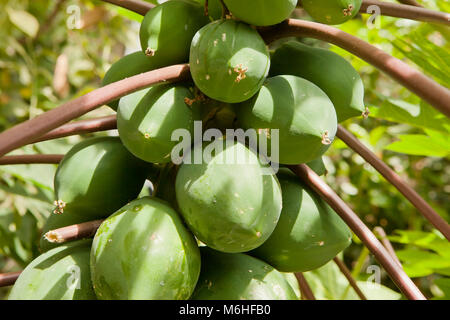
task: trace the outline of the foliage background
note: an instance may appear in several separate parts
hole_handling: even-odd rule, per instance
[[[138,31],[141,17],[131,12],[99,1],[83,0],[7,0],[0,3],[0,58],[0,131],[26,120],[97,88],[110,65],[125,54],[139,50]],[[401,176],[449,222],[450,208],[450,121],[414,95],[371,66],[340,49],[311,39],[300,39],[314,46],[327,47],[347,58],[362,76],[366,89],[365,101],[371,112],[369,119],[349,119],[344,125]],[[407,273],[430,299],[450,299],[450,244],[420,214],[404,197],[361,158],[336,139],[325,158],[328,171],[326,180],[359,215],[369,227],[381,226],[386,230]],[[0,167],[0,273],[21,270],[40,253],[37,246],[43,224],[52,209],[54,165],[17,165]],[[377,18],[375,27],[371,28],[369,15],[360,16],[338,27],[363,39],[412,65],[448,88],[450,73],[450,29],[442,26],[386,17]],[[355,236],[354,243],[344,253],[345,260],[369,297],[375,299],[399,299],[398,291],[383,271],[381,275],[382,287],[371,286],[371,267],[378,264]],[[317,297],[325,299],[353,299],[357,298],[335,266],[329,264],[306,275]],[[13,153],[64,153],[76,142],[93,134],[88,134],[29,145]],[[450,12],[450,1],[426,0],[418,1],[430,9]],[[105,106],[88,114],[85,118],[113,114],[110,109]],[[303,19],[310,19],[303,11],[298,10],[293,14]],[[7,297],[8,288],[0,288],[0,297]]]

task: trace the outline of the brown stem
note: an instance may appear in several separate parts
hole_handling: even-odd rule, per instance
[[[65,124],[51,131],[46,134],[31,141],[30,143],[34,143],[78,134],[88,133],[116,129],[117,125],[116,115],[112,115],[110,116],[102,117],[83,120],[73,122]]]
[[[118,98],[154,84],[166,81],[181,81],[190,78],[189,66],[186,64],[180,64],[159,69],[139,74],[107,85],[101,88],[92,91],[82,96],[70,101],[35,118],[24,122],[13,127],[0,134],[0,157],[15,149],[31,142],[37,137],[41,136],[53,129],[98,107]]]
[[[305,37],[309,37],[329,42],[336,45],[357,56],[381,70],[385,72],[407,88],[449,117],[450,117],[450,90],[440,85],[402,61],[393,57],[372,45],[354,36],[333,27],[327,25],[301,20],[289,19],[278,25],[266,28],[261,28],[261,33],[265,40],[269,42],[282,38],[290,36]]]
[[[358,296],[361,300],[367,300],[367,298],[366,297],[357,284],[356,280],[353,277],[351,273],[346,266],[343,261],[342,261],[337,257],[336,256],[333,260],[347,279],[352,288],[354,289]]]
[[[416,1],[414,0],[399,0],[397,1],[403,4],[412,6],[423,7],[423,6]]]
[[[402,4],[391,3],[374,0],[365,0],[362,4],[360,11],[362,13],[367,13],[367,7],[374,5],[379,6],[381,15],[408,19],[425,22],[439,23],[447,25],[450,25],[450,14],[443,12],[432,10],[426,9],[422,7]]]
[[[426,201],[405,182],[387,165],[366,147],[355,137],[340,125],[338,127],[337,136],[369,163],[404,195],[418,210],[434,226],[450,241],[450,226]]]
[[[78,239],[87,238],[94,236],[96,232],[100,225],[104,220],[96,220],[68,226],[48,231],[44,236],[46,240],[52,243],[62,243]]]
[[[13,272],[0,274],[0,287],[10,286],[13,285],[21,273],[20,271],[18,272]]]
[[[142,15],[145,15],[148,11],[154,7],[155,7],[155,5],[151,3],[137,0],[102,0],[102,1],[116,5],[130,10]]]
[[[425,297],[412,281],[393,259],[376,237],[344,201],[312,170],[304,164],[293,166],[289,168],[316,192],[334,209],[350,228],[367,247],[385,269],[391,278],[408,299],[419,300],[425,300]]]
[[[379,226],[378,226],[374,228],[374,233],[379,235],[377,236],[379,236],[382,243],[386,249],[390,254],[395,261],[402,267],[402,265],[396,254],[394,249],[385,232],[383,228]]]
[[[299,284],[300,290],[301,290],[302,298],[306,299],[307,300],[316,300],[314,295],[307,281],[304,276],[301,272],[297,272],[299,273],[295,273],[295,275]]]
[[[0,165],[4,165],[25,164],[57,164],[60,162],[64,155],[56,154],[31,154],[27,155],[15,155],[0,157]]]

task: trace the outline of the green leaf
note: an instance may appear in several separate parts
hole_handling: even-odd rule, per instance
[[[36,36],[39,29],[39,23],[37,19],[33,15],[26,11],[21,10],[17,10],[7,7],[7,11],[9,19],[13,24],[30,37],[33,38]]]
[[[424,102],[419,105],[410,103],[400,100],[383,97],[379,95],[383,102],[379,108],[374,107],[370,109],[370,116],[395,122],[408,124],[416,127],[435,130],[438,131],[448,133],[450,132],[450,120],[442,114]]]
[[[441,137],[438,138],[425,135],[415,134],[409,134],[407,135],[400,135],[399,137],[400,141],[397,141],[385,147],[384,149],[387,150],[413,155],[429,156],[440,157],[445,157],[450,155],[450,144],[445,138]]]

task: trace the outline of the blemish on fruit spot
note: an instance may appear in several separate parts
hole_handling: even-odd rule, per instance
[[[218,42],[217,38],[216,41],[215,39],[213,43],[215,47],[216,45],[217,47]]]
[[[322,134],[322,144],[327,145],[331,144],[332,142],[330,138],[329,139],[329,134],[328,130],[324,130],[326,131]]]
[[[368,107],[366,107],[364,112],[362,114],[363,118],[365,119],[369,116],[370,112]]]
[[[262,234],[261,233],[259,230],[256,234],[257,237],[260,238]]]
[[[209,80],[210,79],[210,75],[207,74],[205,77],[206,80]]]
[[[318,244],[320,245],[318,246],[323,246],[324,245],[324,241],[320,241]]]
[[[149,133],[145,133],[144,136],[145,139],[149,139],[150,138],[150,134]]]
[[[222,41],[225,42],[226,40],[226,33],[223,33],[222,36]]]

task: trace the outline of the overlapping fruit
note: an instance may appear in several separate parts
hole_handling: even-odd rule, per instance
[[[225,0],[228,11],[217,1],[209,1],[209,17],[205,16],[204,4],[185,0],[172,0],[157,6],[146,14],[140,29],[142,51],[127,55],[113,65],[103,80],[104,85],[140,73],[170,65],[189,62],[192,78],[190,82],[154,85],[109,103],[117,113],[119,137],[103,137],[86,140],[74,146],[60,164],[55,177],[55,209],[43,231],[105,217],[93,240],[84,240],[59,246],[44,236],[41,241],[42,254],[26,268],[13,288],[9,299],[298,299],[298,288],[286,272],[304,272],[323,266],[351,243],[351,232],[337,214],[316,194],[285,168],[273,167],[307,163],[320,175],[326,172],[321,158],[335,138],[338,121],[366,114],[363,102],[364,89],[358,74],[344,59],[329,51],[312,47],[292,40],[281,45],[271,54],[255,26],[266,26],[279,23],[291,15],[297,0]],[[343,22],[358,10],[361,1],[303,1],[303,6],[315,18],[326,23]],[[242,133],[254,134],[257,148],[246,139],[229,139],[230,128]],[[152,180],[154,191],[151,197],[138,197],[146,179]],[[81,273],[75,286],[65,285],[75,275],[67,271],[71,266]],[[198,135],[196,123],[210,132]],[[185,138],[180,148],[179,137]]]

